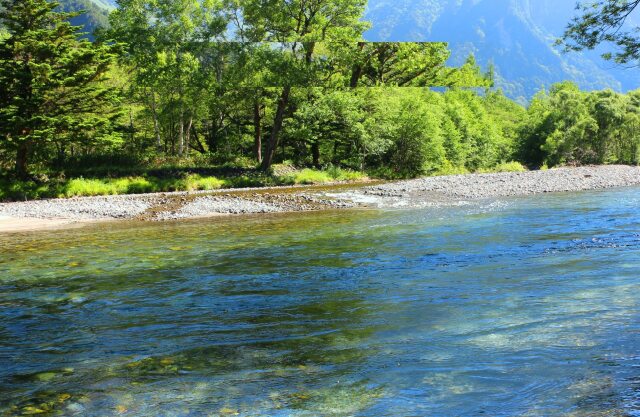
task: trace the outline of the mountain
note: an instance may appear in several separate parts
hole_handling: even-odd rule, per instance
[[[67,12],[86,11],[81,15],[71,19],[71,23],[75,26],[84,27],[83,31],[87,33],[87,38],[92,38],[92,34],[97,27],[108,25],[108,20],[109,10],[114,8],[115,4],[114,0],[51,0],[60,4],[60,10]],[[0,34],[4,30],[0,22]]]
[[[564,54],[554,47],[554,42],[562,33],[567,24],[575,13],[575,0],[370,0],[366,18],[373,24],[365,36],[369,41],[447,41],[452,51],[451,64],[461,64],[469,54],[473,53],[481,66],[494,65],[496,72],[496,84],[509,96],[523,102],[529,99],[538,91],[560,81],[571,79],[587,90],[609,88],[619,91],[626,91],[640,87],[640,73],[636,70],[622,69],[602,59],[597,51]]]
[[[89,37],[90,37],[97,27],[104,27],[108,25],[108,19],[110,6],[107,2],[100,0],[58,0],[60,4],[60,8],[64,11],[68,12],[75,11],[85,11],[85,13],[71,19],[71,23],[76,26],[82,26]]]

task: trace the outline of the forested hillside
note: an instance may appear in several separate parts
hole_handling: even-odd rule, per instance
[[[104,3],[99,0],[60,0],[61,10],[68,12],[81,11],[85,11],[82,15],[72,18],[70,22],[74,25],[83,27],[83,29],[90,36],[99,27],[103,27],[108,26],[109,13],[108,4]]]
[[[99,27],[103,27],[108,26],[108,20],[109,12],[115,7],[115,3],[110,0],[59,0],[59,10],[66,12],[71,12],[84,11],[84,13],[69,20],[73,24],[82,27],[87,34],[87,37],[91,38],[94,31]],[[1,21],[0,23],[0,30],[4,29]]]
[[[640,86],[640,74],[636,71],[627,71],[601,59],[598,51],[563,54],[553,45],[575,13],[576,0],[410,0],[370,0],[366,17],[373,22],[373,26],[365,35],[369,40],[384,41],[409,41],[424,40],[449,42],[452,53],[452,63],[461,63],[470,53],[474,53],[481,66],[495,65],[497,76],[496,83],[508,96],[524,103],[542,88],[548,88],[553,83],[569,80],[576,82],[582,88],[589,90],[607,88],[628,91]]]

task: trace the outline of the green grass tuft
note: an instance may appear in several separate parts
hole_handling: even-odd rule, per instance
[[[225,185],[225,181],[219,179],[215,177],[202,177],[198,175],[189,175],[185,180],[183,189],[188,191],[211,190],[216,190],[221,188]]]
[[[489,169],[481,169],[476,172],[480,173],[488,173],[511,172],[525,172],[529,170],[523,165],[521,163],[512,161],[513,162],[505,162],[501,163],[496,166]]]
[[[435,176],[443,176],[458,175],[462,175],[469,174],[469,172],[465,167],[455,166],[448,163],[438,170],[434,175]]]
[[[122,183],[116,184],[96,179],[87,179],[79,178],[70,180],[66,185],[60,197],[96,196],[105,195],[111,195],[118,194],[123,192]]]
[[[309,169],[305,169],[288,174],[283,176],[283,181],[287,183],[304,185],[323,184],[340,181],[353,181],[365,179],[367,177],[363,174],[358,172],[333,167],[324,171]]]
[[[333,178],[326,172],[309,169],[304,169],[291,175],[292,177],[292,182],[295,184],[320,184],[327,183],[333,181]]]

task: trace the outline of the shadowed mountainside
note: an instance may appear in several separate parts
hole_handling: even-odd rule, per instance
[[[482,66],[495,65],[497,87],[502,88],[508,96],[525,101],[540,89],[562,80],[573,80],[586,89],[611,88],[626,91],[640,87],[640,74],[636,71],[623,69],[601,59],[598,52],[562,54],[552,45],[575,13],[575,0],[449,0],[370,0],[367,17],[374,25],[367,35],[368,40],[375,41],[446,41],[450,43],[453,64],[460,64],[472,52]]]

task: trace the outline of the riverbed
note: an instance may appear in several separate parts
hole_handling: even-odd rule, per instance
[[[100,223],[73,229],[0,235],[0,415],[113,416],[564,416],[640,416],[640,188],[496,198],[456,205],[328,211],[159,222]]]

